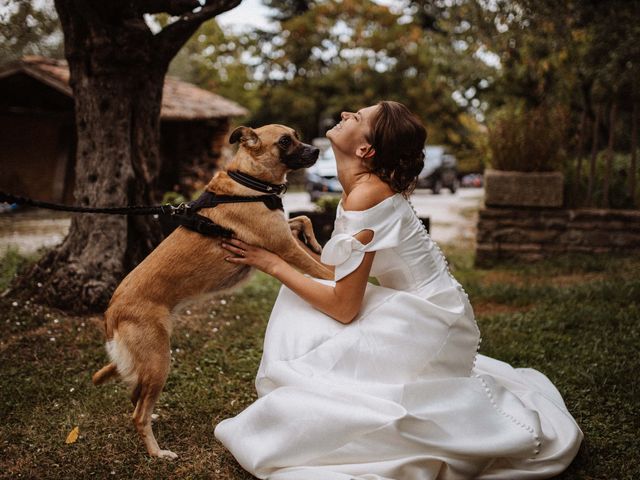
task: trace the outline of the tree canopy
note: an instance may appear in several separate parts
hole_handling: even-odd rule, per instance
[[[428,126],[430,143],[449,144],[461,158],[470,160],[469,168],[481,168],[484,151],[486,125],[505,108],[522,112],[549,107],[564,109],[568,123],[565,147],[569,157],[586,156],[593,143],[597,152],[603,149],[614,129],[613,148],[634,153],[637,142],[632,125],[640,95],[637,85],[640,72],[640,0],[595,0],[558,2],[553,0],[405,0],[388,6],[369,0],[262,0],[271,9],[274,28],[267,31],[253,30],[237,33],[222,30],[214,21],[203,23],[174,59],[170,72],[242,103],[253,113],[244,121],[252,126],[276,121],[297,127],[307,139],[320,135],[339,118],[339,112],[389,98],[409,104]],[[15,0],[10,26],[0,31],[8,39],[25,18],[38,25],[19,41],[5,42],[4,48],[14,52],[32,51],[45,45],[36,38],[55,38],[56,29],[47,10],[36,11],[30,2]],[[173,25],[183,9],[194,6],[194,1],[175,0],[159,3],[149,11],[166,30],[179,30]],[[611,124],[611,111],[615,103],[615,121]],[[191,31],[199,24],[191,23]]]
[[[0,56],[3,62],[13,61],[25,55],[43,55],[59,58],[63,57],[62,30],[53,6],[53,2],[44,2],[39,6],[28,0],[10,0],[4,4],[0,10]]]

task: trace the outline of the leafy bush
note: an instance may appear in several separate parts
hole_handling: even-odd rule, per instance
[[[168,191],[163,194],[161,204],[168,204],[176,206],[187,201],[183,195],[178,192],[174,191]]]
[[[39,257],[39,254],[35,254],[25,255],[20,253],[18,249],[14,247],[10,247],[0,258],[0,292],[2,292],[7,288],[8,288],[15,277],[20,271]]]
[[[635,201],[630,197],[629,182],[631,155],[616,153],[613,158],[612,163],[609,194],[609,204],[610,208],[631,209],[635,208]],[[586,157],[582,159],[582,165],[579,179],[577,172],[577,158],[565,163],[563,170],[565,177],[565,197],[568,207],[574,208],[588,206],[587,197],[590,166],[590,158]],[[592,207],[601,207],[605,205],[604,198],[603,179],[605,175],[607,152],[603,150],[598,153],[596,160],[596,172],[593,193]],[[636,174],[636,191],[640,191],[640,169]]]
[[[563,147],[565,142],[568,122],[565,112],[557,107],[552,108],[543,105],[534,109],[526,110],[522,107],[516,106],[507,106],[498,111],[490,124],[488,139],[491,158],[490,163],[493,168],[498,170],[530,172],[553,171],[559,168],[564,157]]]
[[[161,204],[169,204],[175,206],[177,206],[183,203],[196,200],[203,192],[205,190],[195,190],[190,197],[179,192],[175,191],[168,191],[164,193],[162,199]]]
[[[314,202],[317,206],[320,211],[327,213],[335,213],[339,202],[341,197],[334,195],[323,195]]]

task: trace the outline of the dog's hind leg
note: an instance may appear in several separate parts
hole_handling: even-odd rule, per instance
[[[169,450],[161,450],[154,435],[152,428],[152,415],[154,407],[162,391],[169,371],[170,357],[168,343],[168,338],[167,343],[154,352],[153,358],[147,359],[144,370],[139,372],[138,379],[139,383],[134,390],[134,399],[137,394],[136,406],[133,415],[133,422],[147,449],[149,455],[162,458],[176,459],[177,455],[173,452]]]

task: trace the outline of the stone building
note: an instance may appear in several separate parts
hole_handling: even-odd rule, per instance
[[[0,190],[48,201],[73,203],[76,137],[75,133],[73,93],[69,85],[69,72],[66,62],[37,56],[29,56],[0,69]],[[201,177],[210,178],[220,156],[232,118],[247,115],[248,111],[233,101],[174,78],[167,77],[164,86],[161,114],[161,147],[162,166],[158,184],[158,193],[171,190],[178,184],[187,189]]]

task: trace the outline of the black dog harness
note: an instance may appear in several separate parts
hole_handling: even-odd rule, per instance
[[[249,188],[266,194],[253,196],[218,195],[213,192],[205,191],[196,200],[176,206],[169,205],[149,206],[105,207],[82,207],[50,203],[17,196],[0,191],[0,202],[22,205],[61,211],[88,213],[132,215],[157,215],[168,216],[174,226],[181,226],[204,235],[219,237],[231,237],[234,232],[230,229],[217,224],[208,218],[197,213],[200,209],[212,208],[224,203],[262,202],[271,210],[284,210],[282,200],[278,195],[285,192],[287,188],[286,184],[272,184],[242,172],[236,171],[229,171],[227,175],[235,181]]]

